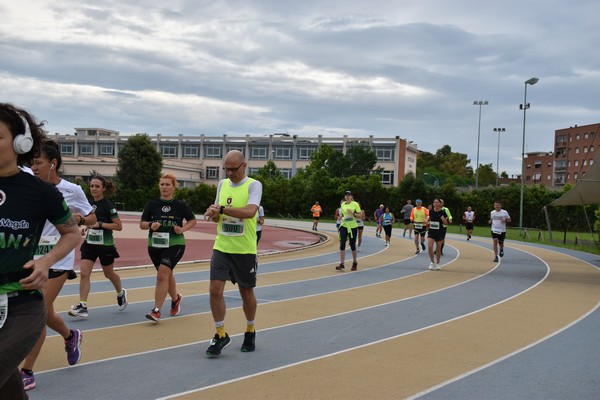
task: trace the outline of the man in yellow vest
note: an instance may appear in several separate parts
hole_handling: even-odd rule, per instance
[[[207,358],[218,357],[223,349],[229,345],[231,340],[225,329],[225,321],[226,307],[223,295],[226,281],[230,280],[238,285],[243,304],[243,308],[247,322],[247,326],[241,352],[254,352],[256,334],[254,326],[257,304],[253,289],[256,285],[257,263],[257,252],[256,217],[262,196],[262,183],[246,176],[246,164],[243,153],[238,150],[232,150],[226,154],[223,168],[228,178],[219,181],[215,203],[209,207],[204,215],[206,219],[217,223],[217,236],[215,240],[210,266],[210,305],[216,329],[216,333],[206,351]]]

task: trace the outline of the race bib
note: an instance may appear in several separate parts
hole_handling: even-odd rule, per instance
[[[419,223],[415,222],[414,225],[414,229],[421,229],[423,228],[423,224],[421,223]]]
[[[89,228],[88,231],[86,241],[88,244],[97,245],[103,245],[104,243],[104,233],[103,229],[93,229]]]
[[[342,219],[346,222],[349,222],[355,219],[353,217],[349,217],[347,216]]]
[[[8,315],[8,297],[6,293],[0,295],[0,329],[1,329],[5,322]]]
[[[430,223],[430,227],[428,228],[435,230],[439,229],[440,227],[440,222],[438,221],[431,221]]]
[[[492,233],[500,235],[501,233],[502,235],[502,231],[496,230],[492,230]]]
[[[153,232],[151,242],[152,246],[150,247],[159,248],[168,248],[169,246],[169,233],[167,232]]]
[[[238,218],[228,216],[226,217],[224,216],[222,221],[221,230],[221,234],[225,236],[244,236],[244,222]]]
[[[56,245],[59,239],[59,236],[41,236],[35,253],[33,259],[36,260],[40,258],[50,252]]]
[[[467,222],[469,222],[469,223],[473,221],[470,217],[469,219],[468,217]]]

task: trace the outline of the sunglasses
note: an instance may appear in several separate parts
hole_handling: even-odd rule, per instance
[[[246,162],[242,162],[240,165],[234,168],[231,168],[223,167],[223,170],[234,173],[238,171],[245,163]]]

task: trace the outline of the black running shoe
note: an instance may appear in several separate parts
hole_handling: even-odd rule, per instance
[[[256,333],[255,331],[253,332],[245,332],[244,337],[244,341],[242,345],[241,350],[243,352],[253,352],[255,349],[255,343]]]
[[[207,357],[212,358],[220,356],[222,350],[228,346],[231,342],[230,338],[227,333],[226,336],[222,338],[216,333],[212,340],[211,338],[210,346],[207,348],[206,353]]]

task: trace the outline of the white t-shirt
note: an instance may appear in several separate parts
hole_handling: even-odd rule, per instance
[[[465,211],[464,216],[468,223],[473,222],[474,215],[474,211]]]
[[[264,218],[264,210],[262,206],[259,206],[257,216],[257,221],[256,230],[257,232],[262,230],[262,225],[259,223],[258,222],[260,218]]]
[[[93,210],[84,193],[80,186],[67,181],[63,179],[55,186],[62,193],[65,200],[70,209],[75,211],[84,216],[90,214]],[[73,270],[75,258],[75,250],[73,250],[51,267],[52,269],[61,270]],[[42,237],[52,241],[56,241],[60,235],[55,226],[48,221],[46,221],[42,233]]]
[[[507,211],[503,209],[499,211],[493,210],[490,214],[490,220],[492,221],[491,228],[492,232],[499,233],[506,232],[506,220],[510,218],[510,217]]]

